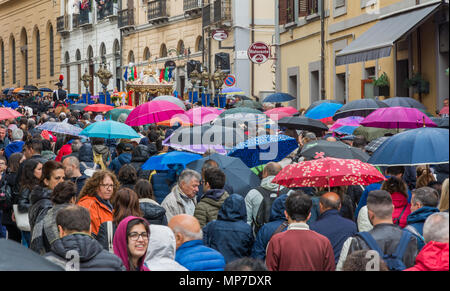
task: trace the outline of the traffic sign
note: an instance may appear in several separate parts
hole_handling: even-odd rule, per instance
[[[235,85],[236,81],[236,79],[234,75],[229,75],[225,78],[224,83],[227,87],[233,87]]]
[[[268,45],[262,42],[254,42],[249,48],[247,52],[249,59],[254,63],[258,64],[262,64],[266,62],[270,57],[270,49]]]
[[[217,41],[223,41],[227,39],[228,37],[228,32],[226,30],[222,29],[217,29],[213,31],[212,34],[213,39],[215,39]]]

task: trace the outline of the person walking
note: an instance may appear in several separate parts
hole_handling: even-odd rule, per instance
[[[125,165],[130,163],[132,158],[132,154],[131,154],[133,149],[132,145],[128,143],[119,143],[116,148],[117,153],[117,157],[110,163],[108,168],[112,171],[117,175],[119,174],[119,170]]]
[[[70,157],[65,158],[62,163],[64,167],[65,175],[66,179],[68,179],[73,182],[74,182],[77,188],[77,196],[79,195],[88,178],[90,178],[86,175],[81,173],[80,164],[80,163],[77,157],[73,156],[68,156]]]
[[[407,218],[411,211],[411,205],[408,201],[407,187],[405,182],[395,177],[391,177],[382,184],[381,190],[384,190],[390,193],[391,195],[394,206],[393,216],[393,220],[394,224],[398,225],[403,229],[407,224]]]

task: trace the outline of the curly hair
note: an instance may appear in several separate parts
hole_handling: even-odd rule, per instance
[[[112,196],[113,198],[120,187],[120,184],[117,178],[114,173],[108,170],[100,170],[96,172],[95,172],[92,177],[87,180],[79,195],[78,200],[79,201],[82,197],[87,196],[94,196],[96,195],[101,183],[102,183],[105,177],[108,176],[112,179],[114,185],[113,190],[113,194]]]
[[[119,181],[122,185],[127,184],[136,184],[136,183],[138,180],[137,172],[135,168],[132,166],[128,164],[126,164],[121,167],[119,171],[118,176]]]

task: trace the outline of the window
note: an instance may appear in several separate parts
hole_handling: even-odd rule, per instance
[[[334,0],[333,11],[333,17],[335,17],[335,18],[346,14],[347,12],[347,0]]]
[[[12,77],[13,83],[14,85],[16,82],[16,51],[15,40],[13,36],[12,35],[10,41],[11,61],[12,61],[11,64],[12,68],[11,69],[12,73]]]
[[[39,79],[40,79],[41,75],[41,66],[40,61],[41,63],[40,56],[40,35],[39,30],[36,30],[36,66],[36,78]]]
[[[196,52],[202,52],[204,50],[203,43],[203,38],[200,36],[197,37],[196,46]]]
[[[49,30],[49,44],[50,62],[50,76],[54,76],[54,40],[53,29],[52,25],[50,25]]]
[[[149,60],[151,56],[150,51],[148,47],[147,46],[144,50],[143,60],[145,61],[149,61]]]
[[[160,52],[160,58],[164,58],[167,57],[168,54],[166,45],[164,43],[161,45]]]
[[[134,52],[132,51],[130,51],[128,57],[128,63],[135,63],[135,61]]]
[[[81,54],[79,49],[77,49],[76,54],[76,60],[79,61],[81,60]]]
[[[1,83],[3,87],[5,84],[5,72],[4,74],[5,68],[4,50],[4,46],[3,41],[0,41],[0,48],[1,60],[0,58],[1,66]]]
[[[183,40],[180,40],[178,43],[177,49],[178,55],[184,55],[185,53],[185,48]]]
[[[101,43],[100,50],[101,61],[102,63],[106,63],[106,47],[104,43]]]

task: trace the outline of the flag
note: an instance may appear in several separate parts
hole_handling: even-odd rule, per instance
[[[164,76],[164,80],[169,81],[169,68],[166,68],[165,71]]]
[[[172,76],[173,68],[170,68],[168,74],[168,80],[169,82],[172,78]]]
[[[131,82],[132,81],[136,80],[134,78],[134,67],[131,67],[130,78]]]
[[[133,76],[134,80],[137,80],[138,79],[137,74],[137,70],[135,65],[133,68],[133,71],[134,69]]]
[[[128,81],[128,68],[125,69],[124,77],[125,81]]]

